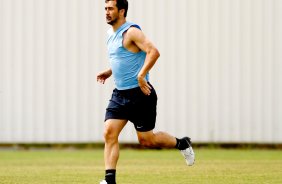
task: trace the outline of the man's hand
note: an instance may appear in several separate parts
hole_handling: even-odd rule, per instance
[[[112,74],[112,73],[111,69],[104,71],[97,74],[97,82],[104,84],[107,78],[109,78]]]
[[[151,87],[144,78],[145,77],[138,76],[138,82],[139,86],[144,94],[146,95],[150,95],[151,91]]]

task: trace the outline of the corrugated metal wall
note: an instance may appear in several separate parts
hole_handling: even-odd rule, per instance
[[[145,33],[161,51],[161,57],[151,73],[152,82],[157,90],[159,98],[157,130],[164,130],[179,136],[189,135],[197,142],[249,142],[282,143],[282,0],[164,0],[148,0],[136,1],[131,0],[128,19],[141,25]],[[102,135],[104,112],[113,87],[112,80],[103,86],[96,83],[96,73],[108,67],[105,42],[107,26],[104,17],[104,1],[92,0],[0,0],[0,143],[29,142],[77,142],[102,141]],[[136,141],[136,135],[130,123],[121,135],[121,141]]]

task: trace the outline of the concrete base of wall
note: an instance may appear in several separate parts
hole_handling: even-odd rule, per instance
[[[104,147],[104,143],[100,142],[96,143],[19,143],[15,144],[7,143],[0,143],[0,150],[25,150],[56,149],[67,149],[71,150],[82,149],[103,149]],[[200,148],[217,149],[221,148],[222,149],[277,149],[282,150],[282,143],[276,144],[269,144],[247,143],[193,143],[193,148]],[[146,148],[137,143],[121,143],[120,146],[121,149],[146,149]],[[161,148],[157,148],[155,149],[159,149]]]

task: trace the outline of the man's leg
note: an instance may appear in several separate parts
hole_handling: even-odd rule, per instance
[[[147,147],[151,147],[168,148],[173,148],[175,147],[177,143],[176,138],[172,136],[165,132],[158,132],[154,133],[151,129],[151,131],[145,132],[141,132],[137,131],[137,134],[140,144]]]
[[[121,131],[123,129],[127,122],[127,120],[109,119],[105,122],[104,135],[105,142],[104,155],[105,167],[106,173],[105,180],[106,180],[108,184],[115,184],[115,175],[116,167],[119,156],[119,147],[118,138]]]
[[[140,144],[147,147],[156,148],[176,148],[180,150],[186,161],[187,165],[191,166],[192,165],[194,164],[195,159],[195,155],[193,150],[191,144],[190,138],[186,137],[182,138],[183,139],[178,139],[172,136],[165,132],[159,132],[155,133],[151,130],[152,131],[142,132],[137,131],[137,134]]]

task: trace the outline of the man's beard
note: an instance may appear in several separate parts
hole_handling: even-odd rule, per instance
[[[119,20],[116,18],[110,21],[107,21],[108,24],[113,25]]]

